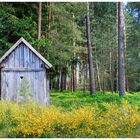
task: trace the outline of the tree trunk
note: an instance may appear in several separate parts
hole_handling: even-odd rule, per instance
[[[109,68],[110,74],[110,84],[112,94],[113,92],[113,82],[112,69],[112,49],[110,47],[110,55],[109,53],[110,57],[110,64]]]
[[[72,65],[70,70],[71,72],[70,78],[70,82],[71,92],[73,92],[73,70]]]
[[[118,58],[117,47],[118,49],[118,2],[116,2],[116,52],[115,50],[116,59]],[[115,64],[115,69],[116,73],[115,77],[116,75],[115,82],[115,87],[116,85],[115,90],[116,91],[118,92],[118,64],[117,66],[118,61],[116,60],[117,61]]]
[[[83,69],[82,67],[83,71],[83,92],[85,95],[86,89],[86,65],[84,61],[83,64]]]
[[[105,89],[104,78],[104,71],[102,74],[102,93],[104,94],[105,93]]]
[[[38,13],[38,39],[40,39],[41,35],[41,27],[42,13],[42,2],[39,2]]]
[[[68,89],[67,88],[67,76],[65,72],[64,74],[64,90]]]
[[[124,21],[124,52],[125,56],[123,57],[126,57],[126,54],[127,44],[126,40],[127,42],[126,37],[126,25]],[[127,69],[125,72],[125,81],[126,91],[128,91],[128,79],[127,76],[128,78],[127,73]],[[138,46],[139,46],[139,45],[138,44]]]
[[[65,91],[64,90],[64,74],[62,70],[61,72],[61,92]]]
[[[100,77],[99,67],[97,62],[96,60],[96,64],[97,76],[98,83],[100,92],[102,92],[101,82]]]
[[[47,33],[46,34],[47,38],[49,38],[51,26],[51,15],[52,17],[51,12],[52,14],[51,7],[51,3],[49,2],[47,2],[47,10],[48,14],[47,19]]]
[[[76,89],[79,88],[79,71],[80,67],[78,62],[76,65]],[[79,57],[76,58],[79,59]]]
[[[119,2],[118,5],[118,82],[119,94],[120,96],[124,96],[125,94],[125,74],[124,59],[124,16],[123,9],[124,7],[123,2]]]
[[[114,73],[113,71],[114,79],[113,90],[116,92],[118,92],[118,75],[117,77],[118,73],[117,71],[118,71],[117,61],[115,61],[114,67]],[[115,60],[116,58],[116,52],[115,50],[114,59]]]
[[[56,75],[55,83],[55,87],[53,87],[57,90],[59,90],[60,85],[59,87],[60,83],[59,85],[60,79],[60,74]]]
[[[72,85],[73,83],[73,93],[75,91],[76,87],[75,74],[75,67],[73,65],[72,71],[72,75],[73,81]]]
[[[126,91],[129,92],[129,88],[128,77],[126,75]]]
[[[86,85],[86,89],[90,90],[89,89],[89,83],[88,85],[89,77],[89,72],[88,63],[86,61],[85,68],[85,77]]]
[[[91,40],[90,25],[89,9],[89,4],[87,1],[87,11],[86,24],[87,34],[87,38],[88,42],[87,40],[88,52],[88,58],[89,68],[89,72],[90,86],[90,91],[91,95],[95,95],[96,94],[95,91],[96,93],[95,88],[94,73],[94,71],[92,59],[92,55]]]
[[[75,62],[71,65],[73,65],[72,68],[73,82],[73,91],[77,90],[76,89],[77,80],[76,77],[77,79],[76,71],[76,67],[77,63],[76,65]],[[73,42],[73,47],[76,47],[76,43],[74,39]],[[74,60],[76,56],[76,55],[74,52]],[[74,14],[73,17],[74,19]]]

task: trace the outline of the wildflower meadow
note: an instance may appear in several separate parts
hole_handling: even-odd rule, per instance
[[[1,137],[41,137],[64,138],[83,137],[81,138],[90,137],[98,138],[107,137],[111,138],[124,137],[133,137],[136,130],[139,126],[140,122],[140,116],[139,107],[128,102],[130,100],[122,99],[121,98],[120,103],[113,101],[107,103],[105,100],[107,99],[107,96],[104,96],[104,101],[100,102],[100,105],[97,101],[92,104],[89,104],[82,106],[82,103],[77,106],[76,101],[76,96],[80,101],[79,94],[75,94],[74,96],[71,94],[64,94],[68,97],[75,101],[75,107],[70,108],[57,105],[57,107],[54,102],[54,97],[52,95],[52,105],[49,107],[41,106],[32,102],[28,103],[20,104],[20,105],[6,101],[0,101],[0,128],[1,132],[0,133]],[[58,97],[61,98],[57,103],[62,100],[68,101],[63,98],[63,94]],[[84,98],[88,99],[88,96]],[[83,104],[87,102],[85,101]]]

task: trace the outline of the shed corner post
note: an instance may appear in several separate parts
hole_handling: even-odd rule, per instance
[[[49,75],[49,71],[50,70],[46,69],[46,106],[49,107],[50,105],[50,88]]]

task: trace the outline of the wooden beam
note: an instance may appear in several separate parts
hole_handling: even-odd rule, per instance
[[[35,72],[40,71],[44,71],[45,69],[40,68],[36,69],[30,68],[2,68],[1,71],[17,71],[21,72],[19,71],[24,72],[33,72],[31,71]]]

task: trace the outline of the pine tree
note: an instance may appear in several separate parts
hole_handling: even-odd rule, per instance
[[[95,91],[96,93],[95,88],[94,75],[94,71],[92,59],[92,55],[91,40],[90,25],[89,9],[89,4],[87,1],[87,12],[86,21],[87,35],[87,39],[88,53],[88,58],[89,68],[89,72],[90,86],[90,91],[91,95],[95,95]]]
[[[124,13],[123,9],[124,7],[123,2],[119,2],[118,5],[118,82],[119,94],[120,96],[124,96],[125,94],[125,74],[124,59]]]
[[[41,28],[42,14],[42,2],[39,2],[38,13],[38,39],[40,39],[41,35]]]

